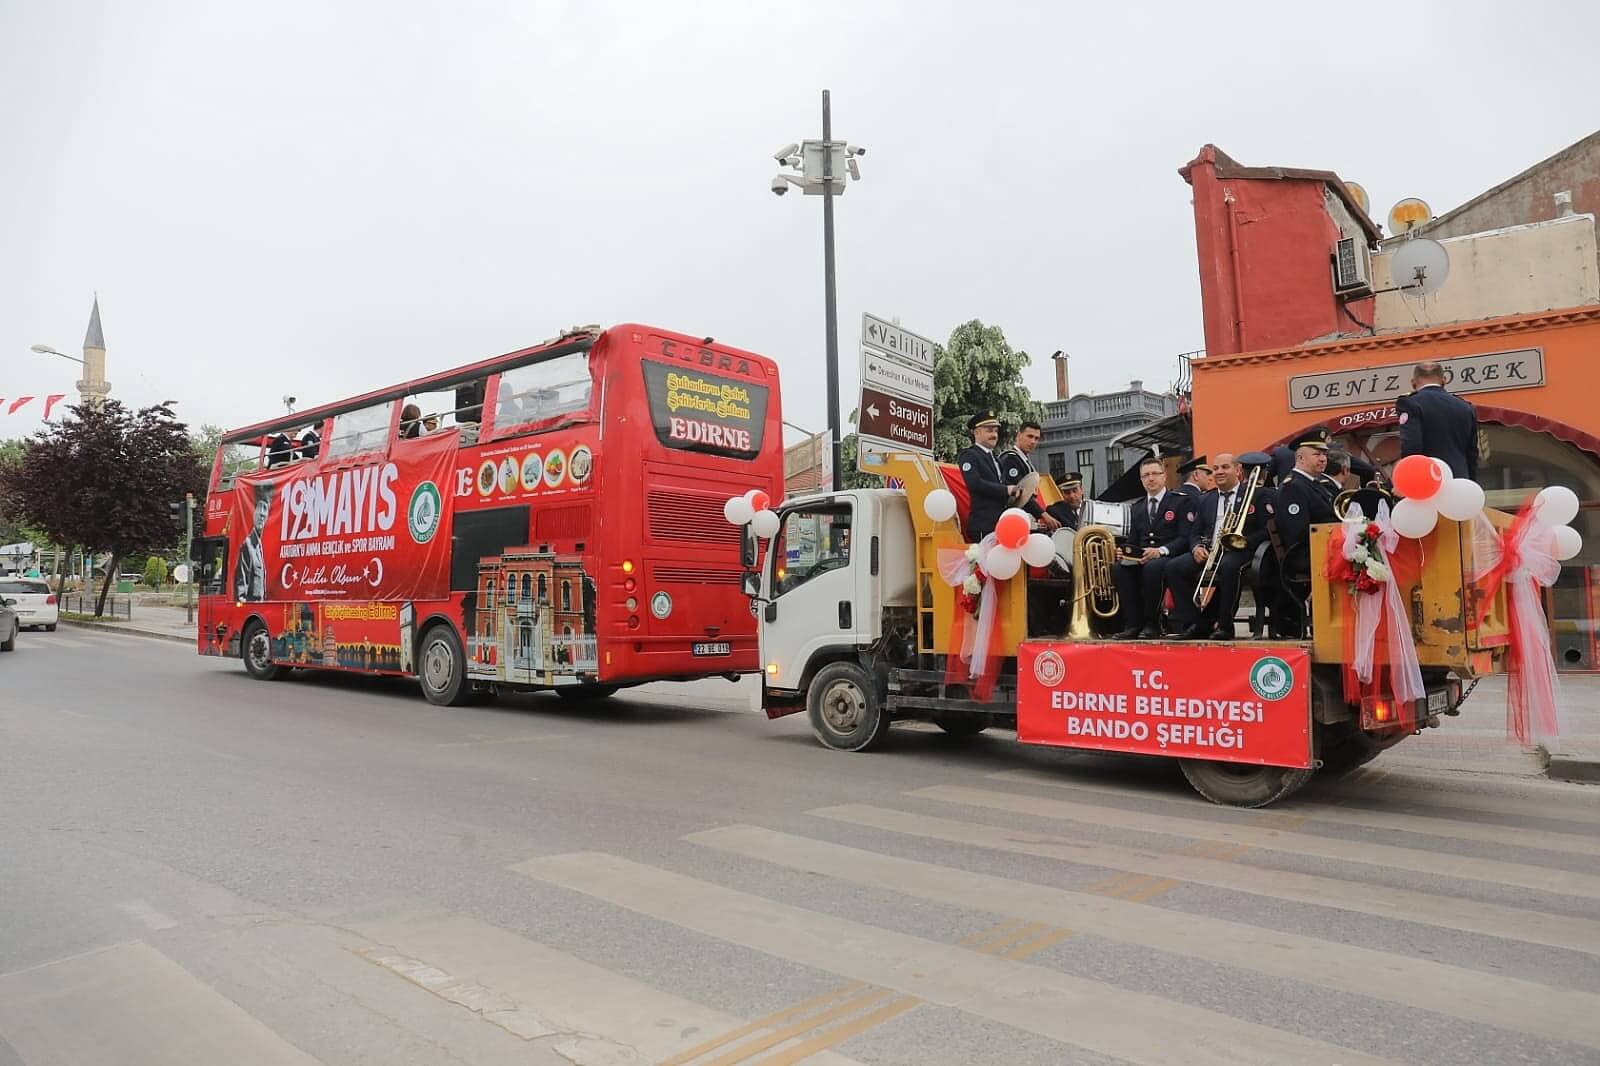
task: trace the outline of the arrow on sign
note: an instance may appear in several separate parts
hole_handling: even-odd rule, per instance
[[[874,419],[880,418],[880,412],[876,405],[874,404],[867,407],[867,413]]]

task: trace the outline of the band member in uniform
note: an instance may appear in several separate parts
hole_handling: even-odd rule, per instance
[[[1031,456],[1040,441],[1042,430],[1038,422],[1029,420],[1023,422],[1017,433],[1012,446],[1000,453],[1000,463],[1006,486],[1014,491],[1029,475],[1034,473]],[[1026,498],[1022,498],[1023,493],[1017,492],[1011,505],[1020,507],[1037,520],[1044,533],[1052,532],[1059,527],[1059,523],[1047,513],[1032,492],[1026,493]]]
[[[967,425],[973,436],[973,444],[958,453],[956,461],[966,486],[970,502],[964,533],[969,543],[976,543],[993,531],[1001,513],[1007,508],[1009,496],[1004,474],[995,450],[999,435],[1000,421],[992,411],[971,416]]]
[[[1328,442],[1326,432],[1318,429],[1296,442],[1296,467],[1285,479],[1278,492],[1277,527],[1284,554],[1283,573],[1287,579],[1305,581],[1310,575],[1310,533],[1312,524],[1335,522],[1333,500],[1336,493],[1323,476],[1327,462]],[[1303,629],[1302,605],[1291,596],[1281,606],[1280,617],[1291,629]]]
[[[1076,472],[1068,472],[1055,479],[1064,499],[1047,507],[1047,513],[1056,520],[1061,528],[1076,530],[1081,528],[1084,496],[1081,475]]]
[[[262,533],[266,524],[276,486],[270,482],[258,482],[253,484],[254,494],[253,522],[251,531],[240,545],[234,584],[235,599],[242,602],[260,602],[266,599],[266,576]]]
[[[1189,552],[1175,560],[1167,567],[1167,583],[1175,601],[1172,616],[1174,626],[1183,624],[1183,639],[1235,639],[1233,617],[1239,600],[1241,573],[1268,535],[1267,521],[1275,511],[1273,490],[1265,484],[1265,472],[1249,502],[1243,528],[1244,548],[1230,548],[1222,542],[1222,532],[1238,518],[1239,508],[1246,507],[1244,479],[1247,473],[1232,454],[1222,453],[1213,466],[1217,490],[1204,496],[1188,539]],[[1220,552],[1211,599],[1202,610],[1194,605],[1195,592],[1211,554]]]
[[[1179,474],[1186,475],[1186,480],[1176,491],[1189,496],[1192,502],[1198,503],[1204,494],[1216,487],[1212,468],[1204,455],[1192,457],[1178,468]]]
[[[1160,602],[1165,586],[1165,569],[1172,559],[1187,549],[1183,510],[1189,502],[1187,498],[1165,489],[1165,466],[1158,458],[1150,457],[1140,462],[1139,475],[1145,494],[1129,503],[1129,541],[1139,557],[1139,565],[1113,566],[1113,577],[1118,591],[1123,628],[1118,636],[1124,640],[1136,637],[1157,638],[1161,635]]]
[[[1424,361],[1415,367],[1411,380],[1414,392],[1395,401],[1399,416],[1402,456],[1421,454],[1441,459],[1449,465],[1454,476],[1476,480],[1478,458],[1476,413],[1471,403],[1444,390],[1445,370],[1436,361]]]

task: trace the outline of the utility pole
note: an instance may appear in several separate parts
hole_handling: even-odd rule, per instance
[[[836,482],[841,476],[842,433],[840,415],[837,316],[835,283],[833,159],[831,129],[830,91],[822,90],[822,139],[826,148],[822,153],[822,165],[825,260],[825,301],[828,407],[828,421],[831,440],[831,468]]]
[[[194,497],[192,493],[185,493],[185,553],[186,563],[185,574],[186,578],[185,591],[186,621],[191,624],[194,622],[193,604],[194,572],[195,562],[192,549],[193,533],[193,517]]]

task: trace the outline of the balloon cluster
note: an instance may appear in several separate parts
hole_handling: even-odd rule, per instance
[[[1014,576],[1024,563],[1033,566],[1046,566],[1055,559],[1055,545],[1049,536],[1032,532],[1033,518],[1021,508],[1010,508],[1003,512],[995,524],[995,542],[975,560],[984,573],[997,580],[1006,580]],[[926,495],[923,504],[925,514],[935,522],[943,522],[956,516],[956,500],[947,489],[936,489]]]
[[[1440,459],[1413,454],[1398,461],[1393,470],[1393,486],[1403,498],[1396,503],[1391,514],[1392,528],[1402,536],[1413,539],[1425,537],[1433,530],[1440,515],[1455,521],[1467,521],[1483,510],[1486,498],[1482,487],[1470,479],[1453,477],[1449,466]]]
[[[1569,524],[1577,516],[1580,501],[1576,493],[1569,488],[1562,486],[1550,486],[1540,491],[1535,497],[1533,503],[1535,521],[1551,527],[1554,535],[1554,554],[1557,559],[1564,561],[1575,557],[1582,549],[1582,536]]]
[[[752,489],[743,495],[729,498],[724,504],[724,515],[727,521],[736,526],[749,525],[756,536],[766,540],[776,536],[780,528],[780,520],[777,514],[770,509],[771,499],[768,493],[760,489]]]

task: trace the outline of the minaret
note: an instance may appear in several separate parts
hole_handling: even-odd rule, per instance
[[[106,352],[96,294],[83,346],[83,379],[76,382],[83,406],[98,408],[109,394],[111,387],[105,378],[105,364]]]

